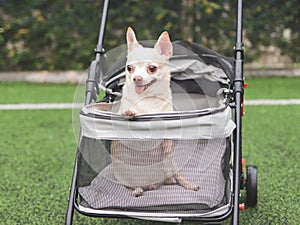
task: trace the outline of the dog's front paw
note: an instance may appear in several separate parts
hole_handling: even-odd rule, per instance
[[[123,111],[122,116],[123,116],[131,118],[132,118],[137,114],[135,112],[131,110],[128,110],[124,112]]]

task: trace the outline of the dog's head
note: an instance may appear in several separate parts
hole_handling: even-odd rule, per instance
[[[152,89],[160,83],[165,81],[169,82],[170,78],[170,75],[168,67],[168,62],[173,53],[173,49],[172,44],[170,40],[169,35],[166,31],[161,34],[153,48],[146,48],[139,44],[136,38],[134,31],[129,27],[126,34],[128,50],[127,48],[126,77],[127,85],[134,85],[136,94],[142,94],[148,89]]]

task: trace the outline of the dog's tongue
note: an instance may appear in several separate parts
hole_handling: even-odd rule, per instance
[[[144,92],[145,88],[145,86],[143,85],[135,85],[135,90],[137,94],[142,94]]]

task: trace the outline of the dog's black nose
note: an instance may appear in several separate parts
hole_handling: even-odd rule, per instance
[[[135,76],[133,79],[134,82],[137,83],[144,81],[142,80],[144,79],[140,76]]]

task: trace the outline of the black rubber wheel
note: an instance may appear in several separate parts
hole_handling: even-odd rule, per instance
[[[246,189],[246,205],[251,207],[255,207],[257,203],[257,168],[254,166],[248,166],[247,168],[247,172]]]

